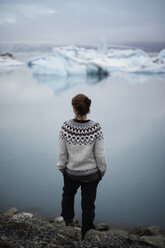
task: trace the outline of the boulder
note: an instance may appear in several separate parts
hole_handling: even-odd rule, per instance
[[[154,225],[150,226],[144,226],[137,224],[130,233],[131,235],[134,234],[132,235],[145,236],[151,236],[158,235],[162,235],[164,234],[162,229],[158,226]]]
[[[6,215],[13,215],[17,213],[19,211],[17,209],[13,207],[14,208],[11,208],[4,213]]]
[[[110,230],[106,233],[110,233],[112,235],[118,235],[122,237],[127,238],[128,236],[128,232],[125,231],[121,229],[114,229],[116,228]]]
[[[138,224],[134,226],[133,230],[129,232],[131,235],[135,235],[142,236],[144,234],[144,230],[145,230],[144,226],[143,226],[139,224]]]
[[[100,223],[95,225],[95,229],[99,231],[108,231],[109,229],[109,225],[106,223]]]
[[[3,235],[1,237],[0,235],[0,239],[4,241],[10,240],[9,239],[7,236]]]
[[[159,236],[161,235],[157,235],[155,236],[141,236],[140,239],[141,240],[146,242],[151,245],[154,245],[158,247],[163,248],[165,247],[165,237]]]
[[[91,230],[87,231],[86,235],[85,233],[85,238],[83,239],[90,241],[95,240],[96,242],[100,242],[101,241],[101,237],[105,236],[103,232],[97,231],[99,230],[89,229]]]
[[[40,248],[38,247],[61,248],[63,247],[68,248],[122,248],[163,248],[165,243],[165,234],[148,236],[144,235],[141,236],[128,234],[126,231],[118,229],[112,229],[107,231],[89,230],[85,236],[85,240],[81,243],[81,228],[75,227],[65,226],[65,222],[61,217],[56,220],[57,223],[64,223],[58,225],[54,223],[50,223],[48,218],[34,214],[24,212],[22,213],[12,215],[14,216],[1,214],[0,217],[0,247],[6,247],[10,248],[17,247],[21,248],[26,247],[32,247]],[[158,229],[161,232],[160,230],[155,227],[151,226],[149,230],[156,235]],[[79,223],[75,220],[75,224]]]
[[[62,216],[60,216],[54,219],[55,224],[60,224],[64,223],[64,220]]]
[[[147,227],[148,234],[149,232],[151,236],[156,235],[164,235],[164,233],[162,229],[158,226],[154,225]]]
[[[12,216],[12,220],[16,221],[20,221],[24,222],[25,220],[30,218],[30,220],[33,216],[33,214],[31,213],[26,212],[22,212],[18,214],[15,214]]]
[[[63,236],[66,236],[72,239],[78,240],[80,239],[81,229],[78,227],[74,227],[69,226],[62,228],[59,230],[59,234]]]

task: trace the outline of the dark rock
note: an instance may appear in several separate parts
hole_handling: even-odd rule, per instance
[[[162,229],[158,226],[154,225],[150,226],[149,226],[146,228],[148,232],[149,232],[151,236],[154,235],[164,235],[164,233]]]
[[[3,234],[0,238],[0,239],[4,241],[9,240],[9,238],[4,235]]]
[[[0,215],[4,213],[1,209],[0,211]]]
[[[127,234],[129,233],[125,231],[120,229],[114,229],[116,228],[109,230],[108,233],[110,233],[112,235],[120,235],[118,236],[127,238],[129,234]]]
[[[154,247],[156,248],[157,246],[150,244],[145,241],[136,239],[135,238],[124,235],[118,232],[114,233],[110,231],[101,232],[96,230],[91,229],[91,230],[88,231],[85,236],[85,241],[87,241],[93,244],[93,247],[106,248],[106,247],[115,248],[150,248]]]
[[[80,238],[81,229],[77,227],[73,227],[69,226],[67,227],[65,227],[60,230],[59,229],[59,234],[61,234],[70,238],[77,240],[81,239]]]
[[[5,53],[0,54],[0,56],[5,57],[7,57],[14,58],[13,54],[7,52]]]
[[[50,218],[48,218],[49,223],[54,223],[54,219]]]
[[[5,248],[46,248],[44,247],[51,248],[153,248],[163,248],[165,238],[164,234],[158,235],[154,235],[157,233],[161,233],[160,229],[153,226],[149,228],[151,234],[155,234],[151,236],[128,234],[126,231],[118,229],[112,229],[108,231],[89,230],[85,236],[85,240],[81,242],[81,229],[78,227],[69,227],[65,226],[65,222],[60,218],[56,219],[50,223],[49,219],[43,216],[35,214],[27,213],[24,212],[11,215],[5,214],[0,214],[0,247]],[[139,226],[135,233],[141,234],[144,229]],[[74,220],[75,225],[79,225],[78,220]]]
[[[95,225],[95,229],[99,231],[105,231],[109,230],[109,225],[106,223],[100,223]]]
[[[3,248],[13,248],[12,244],[9,243],[2,240],[0,240],[0,247]]]
[[[145,227],[141,225],[137,224],[138,225],[135,225],[133,229],[130,233],[131,234],[140,236],[144,235],[144,233]]]
[[[7,215],[13,215],[17,213],[19,211],[17,209],[13,207],[14,208],[11,208],[3,214]]]
[[[103,235],[103,233],[101,233],[97,230],[91,229],[85,234],[85,240],[90,240],[88,241],[93,240],[100,242],[101,238]]]
[[[149,236],[158,235],[162,235],[164,234],[162,229],[158,226],[154,225],[155,226],[144,226],[137,224],[139,225],[136,225],[130,233],[131,234],[141,236]]]
[[[160,64],[164,64],[164,61],[162,59],[156,58],[158,59],[153,60],[153,63]]]
[[[17,225],[22,225],[23,227],[24,223],[26,226],[27,220],[28,220],[32,218],[33,216],[33,214],[31,213],[23,212],[21,213],[20,213],[12,215],[11,219],[13,222],[14,223]]]
[[[148,244],[155,245],[157,247],[164,248],[165,246],[165,237],[164,237],[157,235],[155,236],[144,236],[140,237],[140,240],[147,242]]]

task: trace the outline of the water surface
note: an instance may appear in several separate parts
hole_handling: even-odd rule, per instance
[[[63,184],[62,174],[57,170],[56,165],[58,158],[58,149],[57,144],[59,131],[63,122],[74,117],[71,106],[71,98],[78,93],[87,94],[92,100],[91,112],[89,118],[99,122],[103,130],[108,167],[106,174],[98,187],[96,206],[96,222],[108,222],[110,225],[129,228],[135,224],[158,225],[165,229],[165,224],[163,220],[165,205],[165,196],[164,192],[165,184],[164,178],[165,172],[165,134],[164,130],[165,124],[165,80],[159,76],[149,77],[128,74],[111,76],[101,81],[92,81],[76,77],[65,80],[57,78],[46,79],[33,77],[32,71],[25,64],[21,69],[0,75],[0,113],[1,117],[0,130],[0,208],[4,210],[14,206],[21,211],[28,211],[37,212],[52,217],[60,216],[61,206],[61,196]],[[81,218],[80,190],[75,198],[75,209],[76,217]],[[25,61],[31,54],[20,54],[20,59]]]

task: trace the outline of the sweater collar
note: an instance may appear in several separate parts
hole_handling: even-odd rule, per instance
[[[79,120],[71,119],[70,122],[75,125],[79,126],[80,125],[85,126],[90,124],[93,122],[90,120],[81,121]]]
[[[89,120],[81,120],[73,119],[74,122],[83,123],[89,122],[91,120],[87,119]]]

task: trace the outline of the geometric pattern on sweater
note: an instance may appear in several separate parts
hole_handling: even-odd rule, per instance
[[[103,139],[103,134],[100,126],[99,123],[89,120],[88,122],[82,123],[75,122],[72,120],[68,120],[70,121],[65,121],[62,126],[62,128],[60,132],[59,139],[65,139],[66,142],[71,145],[80,145],[85,144],[83,145],[92,144],[96,139],[100,139],[99,140]]]

